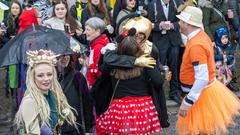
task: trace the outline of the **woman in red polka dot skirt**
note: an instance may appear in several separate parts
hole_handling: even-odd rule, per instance
[[[163,78],[161,77],[161,73],[155,68],[146,68],[136,67],[132,69],[114,69],[110,71],[114,92],[113,99],[107,111],[102,114],[97,118],[96,123],[96,131],[97,135],[104,135],[109,134],[120,135],[124,135],[135,134],[133,135],[160,133],[162,129],[160,123],[157,112],[152,100],[151,93],[148,87],[150,82],[151,83],[156,86],[161,86],[163,82]],[[117,51],[118,55],[126,55],[133,56],[137,57],[143,54],[143,52],[137,43],[135,37],[136,29],[130,29],[129,31],[121,34],[117,39],[118,44]]]

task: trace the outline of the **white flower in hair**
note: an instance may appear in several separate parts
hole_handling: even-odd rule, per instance
[[[58,123],[61,127],[62,126],[65,120],[66,118],[67,120],[67,117],[70,113],[71,112],[68,108],[64,108],[66,109],[63,109],[61,113],[60,118],[58,121]]]
[[[70,113],[70,110],[66,108],[67,109],[63,109],[62,112],[63,117],[66,118],[66,115],[67,117]]]
[[[59,55],[55,55],[52,51],[48,50],[45,50],[42,49],[34,51],[29,51],[27,52],[28,58],[28,63],[30,67],[31,65],[31,67],[35,65],[35,64],[44,63],[54,64],[52,65],[56,64],[57,60],[56,57],[60,56]]]

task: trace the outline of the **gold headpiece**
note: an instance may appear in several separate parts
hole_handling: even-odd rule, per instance
[[[42,63],[47,63],[55,65],[57,62],[56,56],[57,57],[60,55],[55,55],[52,51],[48,50],[44,50],[40,49],[40,50],[33,51],[29,51],[27,52],[28,58],[28,64],[31,68],[32,67],[37,64]]]
[[[145,40],[147,40],[154,26],[153,22],[152,24],[151,21],[144,17],[140,16],[141,17],[135,17],[131,19],[130,18],[124,26],[123,25],[123,30],[121,31],[126,31],[132,28],[133,26],[136,29],[137,33],[141,33],[145,34]]]

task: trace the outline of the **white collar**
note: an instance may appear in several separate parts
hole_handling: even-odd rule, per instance
[[[199,28],[193,31],[187,35],[188,40],[189,40],[198,34],[201,30],[201,28]]]
[[[167,8],[169,6],[169,2],[167,5],[162,1],[164,0],[161,0],[162,7],[163,6]]]

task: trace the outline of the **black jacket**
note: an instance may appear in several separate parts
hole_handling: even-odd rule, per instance
[[[122,5],[122,0],[116,0],[114,7],[113,14],[113,20],[112,18],[113,22],[112,20],[113,24],[114,29],[115,28],[117,24],[116,23],[117,17],[119,13],[122,9],[123,8]],[[139,3],[144,0],[137,0],[136,3],[136,5],[140,5],[137,3]],[[136,10],[135,8],[134,11]]]
[[[181,36],[179,31],[180,25],[179,27],[177,16],[176,18],[177,12],[176,6],[173,1],[174,0],[170,0],[169,4],[169,8],[168,19],[166,19],[161,2],[161,0],[153,0],[148,6],[148,18],[153,24],[154,22],[154,27],[152,31],[152,41],[158,48],[159,49],[166,49],[170,47],[168,46],[179,46],[183,43],[182,42]],[[166,34],[162,34],[162,30],[160,30],[159,25],[161,21],[169,21],[173,23],[174,25],[174,29],[167,31],[167,33]]]
[[[79,72],[73,70],[69,68],[66,68],[63,73],[59,73],[59,81],[62,87],[64,93],[68,101],[69,105],[75,109],[76,109],[77,113],[78,114],[75,114],[77,119],[78,127],[80,133],[77,133],[77,131],[74,127],[69,125],[66,122],[61,128],[61,134],[64,135],[73,135],[77,134],[84,135],[85,132],[91,132],[91,128],[93,127],[94,123],[93,109],[93,105],[92,100],[90,96],[86,80],[84,76]]]
[[[8,17],[6,17],[3,21],[4,23],[7,27],[6,32],[3,37],[3,41],[2,39],[3,44],[6,44],[12,37],[10,36],[15,36],[17,33],[19,29],[19,17],[16,17],[14,23],[15,23],[15,27],[11,26],[8,26]]]

